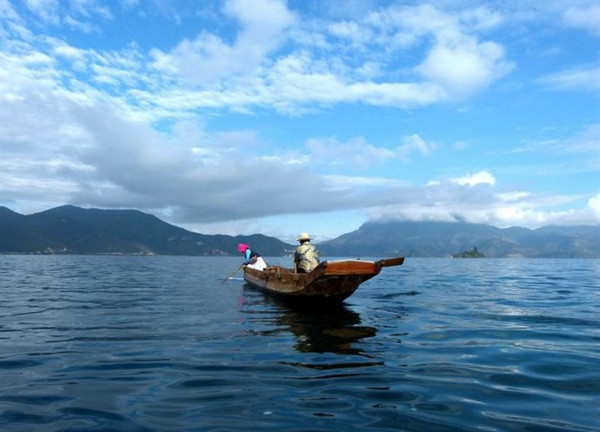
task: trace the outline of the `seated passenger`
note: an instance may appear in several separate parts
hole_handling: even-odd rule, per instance
[[[309,233],[303,233],[298,236],[297,240],[301,243],[296,249],[294,259],[295,268],[298,273],[307,273],[311,271],[319,265],[319,253],[315,246],[311,243],[311,239]]]

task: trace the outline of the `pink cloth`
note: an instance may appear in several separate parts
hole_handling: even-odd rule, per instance
[[[250,247],[246,244],[241,243],[239,244],[238,245],[238,251],[242,253],[243,253]]]

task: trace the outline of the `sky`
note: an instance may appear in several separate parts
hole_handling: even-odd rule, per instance
[[[292,242],[300,232],[310,232],[317,243],[358,229],[365,222],[374,220],[461,221],[499,226],[600,225],[600,4],[595,0],[492,1],[246,0],[209,1],[169,0],[0,0],[0,204],[25,215],[67,204],[90,208],[142,210],[183,228],[206,234],[264,234]]]

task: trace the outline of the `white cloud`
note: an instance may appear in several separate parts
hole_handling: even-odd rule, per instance
[[[224,7],[225,12],[238,19],[244,24],[246,36],[252,39],[267,41],[274,36],[278,36],[280,32],[284,30],[295,22],[296,18],[292,12],[287,8],[285,0],[255,0],[250,3],[243,0],[227,0]]]
[[[379,106],[387,106],[404,108],[429,105],[447,99],[448,95],[444,89],[438,85],[433,83],[381,83],[365,82],[363,83],[355,83],[346,88],[342,88],[342,95],[347,95],[347,101],[362,101],[368,104]]]
[[[155,48],[151,53],[155,60],[154,67],[161,72],[175,74],[183,79],[184,83],[201,87],[211,87],[231,78],[252,76],[258,73],[261,65],[269,62],[268,54],[279,47],[286,39],[285,32],[288,27],[294,24],[295,18],[282,1],[265,1],[259,0],[250,2],[231,0],[225,3],[224,12],[240,22],[241,27],[234,41],[230,43],[211,33],[202,32],[193,40],[184,39],[169,54]]]
[[[589,156],[593,158],[595,157],[597,162],[600,162],[600,124],[590,124],[574,136],[563,143],[558,150],[573,153],[584,153],[589,154]],[[596,167],[600,167],[599,163]]]
[[[497,79],[502,77],[512,70],[513,65],[504,60],[504,48],[497,43],[489,42],[479,43],[471,39],[467,39],[456,45],[438,44],[428,53],[426,59],[416,69],[424,78],[441,86],[450,96],[465,97],[488,86]]]
[[[523,201],[531,197],[531,193],[523,191],[511,191],[509,192],[504,192],[498,193],[498,197],[500,201],[504,203],[519,202]]]
[[[193,40],[183,40],[169,54],[155,49],[151,52],[155,60],[154,66],[159,72],[176,74],[182,78],[185,83],[208,86],[212,84],[217,84],[221,79],[242,71],[246,70],[246,64],[236,62],[234,50],[214,35],[202,34]]]
[[[374,146],[369,144],[362,136],[343,143],[334,138],[320,139],[311,139],[307,141],[306,145],[313,163],[319,164],[339,166],[345,170],[366,169],[395,157],[394,152],[388,149]]]
[[[215,99],[206,92],[226,84],[229,98],[217,98],[216,106],[267,106],[291,113],[301,111],[303,106],[314,103],[327,106],[355,101],[378,106],[410,107],[430,104],[443,100],[463,97],[483,89],[509,72],[513,66],[506,61],[503,48],[497,43],[477,40],[474,36],[465,34],[458,22],[449,15],[431,6],[413,7],[392,7],[369,13],[365,20],[332,22],[323,29],[309,25],[305,30],[302,22],[280,2],[257,2],[250,9],[247,2],[228,2],[224,10],[243,25],[233,41],[226,41],[215,34],[203,32],[194,38],[182,40],[170,53],[155,49],[151,53],[156,71],[199,88],[207,97],[196,97],[197,107],[209,106],[206,101]],[[398,60],[398,49],[409,47],[432,36],[437,40],[420,65],[405,65],[406,79],[399,80],[394,69]],[[486,28],[496,26],[499,18],[483,8],[464,19]],[[288,45],[285,52],[278,50],[289,41],[293,32],[299,45]],[[371,44],[381,47],[386,55],[374,55]],[[265,22],[262,10],[269,10],[271,19]],[[352,47],[345,45],[349,39]]]
[[[402,139],[402,144],[394,149],[379,147],[369,143],[362,137],[357,137],[344,142],[332,137],[323,139],[313,138],[307,141],[306,146],[313,164],[326,165],[334,167],[340,167],[347,172],[352,172],[356,170],[363,170],[397,160],[407,164],[412,153],[417,153],[423,156],[428,156],[435,146],[427,143],[419,135],[413,134]]]
[[[385,187],[396,188],[402,186],[402,182],[399,182],[398,180],[380,177],[372,177],[374,176],[367,177],[344,175],[327,175],[322,177],[335,189],[338,190],[362,188],[372,188]]]
[[[579,208],[573,204],[581,201],[579,196],[559,195],[544,195],[518,190],[503,192],[496,190],[494,186],[484,183],[489,187],[475,188],[468,182],[460,184],[454,179],[444,180],[431,181],[425,186],[405,186],[396,203],[372,207],[369,214],[372,219],[428,220],[433,221],[460,221],[489,224],[501,227],[518,226],[533,228],[556,224],[586,224],[591,225],[600,223],[600,195],[596,195],[588,199],[586,203]],[[563,205],[571,205],[569,210],[556,210]]]
[[[99,18],[109,20],[113,18],[110,6],[103,1],[93,0],[78,0],[69,2],[70,10],[72,14],[94,20]]]
[[[113,18],[110,7],[94,0],[61,1],[59,0],[24,0],[25,7],[36,17],[41,25],[52,26],[59,26],[64,24],[76,30],[88,33],[98,30],[99,21],[109,20]]]
[[[572,208],[565,210],[555,210],[549,209],[542,203],[536,204],[536,200],[526,201],[512,205],[499,205],[488,215],[490,223],[503,227],[514,226],[523,226],[533,228],[550,225],[596,225],[600,223],[600,210],[598,207],[598,194],[588,200],[585,206],[578,208]],[[558,200],[552,198],[552,201],[563,201],[569,203],[573,202],[575,198],[563,197],[558,197]]]
[[[59,0],[26,0],[25,4],[29,11],[38,16],[42,20],[51,24],[57,25],[60,21],[59,12],[60,5]]]
[[[564,24],[568,27],[570,27],[584,30],[595,36],[600,36],[600,4],[595,2],[579,5],[568,2],[563,2],[566,7],[562,17]]]
[[[592,91],[596,92],[600,91],[600,66],[593,66],[585,65],[549,74],[540,78],[538,82],[551,88],[556,90],[579,91]]]
[[[592,213],[593,217],[597,223],[600,223],[600,193],[595,196],[590,198],[588,201],[588,207]]]
[[[69,15],[68,15],[63,18],[63,22],[68,26],[74,29],[84,33],[91,33],[98,28],[92,23],[88,21],[84,21],[76,19]]]
[[[402,160],[407,160],[410,154],[416,151],[417,152],[424,156],[429,155],[432,150],[433,150],[434,146],[425,142],[420,136],[415,134],[403,138],[403,144],[398,147],[397,152],[399,156]]]
[[[86,34],[72,41],[62,25],[70,23],[83,31],[114,30],[100,26],[122,10],[108,2],[29,2],[25,4],[37,18],[32,22],[23,5],[0,0],[2,48],[0,58],[0,132],[3,199],[14,201],[72,203],[105,207],[137,207],[148,211],[168,209],[173,220],[221,223],[286,214],[322,213],[375,208],[389,214],[434,218],[468,218],[481,222],[585,221],[598,216],[598,196],[591,197],[585,209],[558,211],[577,198],[558,194],[547,197],[504,184],[487,170],[451,179],[417,180],[405,172],[441,172],[436,143],[422,138],[429,128],[445,127],[437,122],[427,124],[425,107],[483,92],[513,70],[512,52],[504,47],[510,37],[496,33],[511,22],[498,7],[386,4],[360,9],[360,16],[343,10],[343,19],[304,15],[300,7],[294,12],[284,1],[229,1],[216,13],[225,14],[228,27],[224,30],[212,22],[195,25],[190,33],[163,34],[145,45],[132,42],[112,49],[90,43]],[[598,128],[592,113],[586,121],[593,124],[571,140],[554,138],[541,147],[548,153],[591,155],[586,165],[591,173],[598,158]],[[540,81],[554,88],[598,90],[598,66],[569,67]],[[277,131],[281,118],[290,124],[307,112],[315,116],[315,131],[305,130],[294,139],[306,145],[295,148],[283,145],[289,131]],[[327,126],[315,113],[325,108],[331,112],[338,106],[358,114]],[[565,13],[565,24],[589,30],[594,23],[579,12]],[[376,115],[393,119],[389,130],[373,131],[368,123]],[[464,131],[448,140],[474,143]],[[173,21],[182,26],[186,18],[171,11]],[[364,173],[372,167],[386,173],[369,177]],[[349,119],[353,130],[370,131],[371,135],[345,131]],[[127,16],[133,21],[149,11],[144,9]],[[387,147],[380,142],[400,139],[398,145]],[[461,173],[477,167],[465,161]],[[247,114],[228,118],[230,111]],[[346,139],[334,138],[343,129]]]
[[[473,174],[468,175],[463,177],[451,179],[452,182],[462,186],[490,185],[495,185],[496,181],[495,177],[490,173],[486,171],[480,171],[480,172]]]
[[[500,26],[505,23],[505,18],[501,13],[496,10],[492,10],[485,6],[480,6],[473,9],[468,9],[460,14],[460,24],[466,28],[478,31],[487,31],[498,28]]]
[[[537,175],[553,176],[558,172],[565,174],[598,173],[600,165],[600,124],[593,124],[585,125],[571,136],[552,139],[528,142],[512,149],[509,153],[522,153],[526,159],[531,155],[536,158],[552,156],[559,158],[552,163],[540,164],[534,167],[528,166],[522,168]]]

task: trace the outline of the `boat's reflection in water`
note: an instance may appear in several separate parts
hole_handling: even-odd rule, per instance
[[[378,331],[374,327],[362,325],[360,315],[343,304],[322,308],[312,305],[293,306],[278,299],[255,291],[251,288],[245,288],[248,302],[246,312],[252,312],[247,309],[260,309],[264,312],[269,311],[270,318],[277,329],[276,332],[287,331],[291,332],[295,338],[295,349],[301,353],[331,353],[345,355],[358,355],[368,357],[360,346],[359,341],[375,336]]]
[[[294,309],[282,310],[282,316],[277,320],[279,324],[287,327],[296,337],[296,349],[301,352],[310,352],[323,353],[328,352],[340,354],[362,354],[362,350],[355,344],[362,339],[372,337],[376,335],[376,329],[368,326],[362,326],[359,314],[342,305],[331,310],[323,311],[309,311],[305,309]]]

